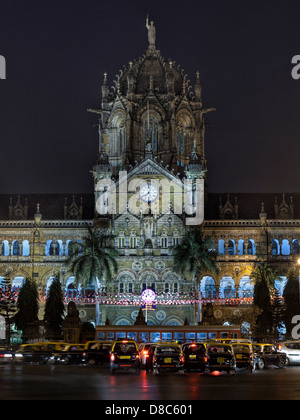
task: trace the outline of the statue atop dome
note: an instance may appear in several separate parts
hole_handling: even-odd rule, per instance
[[[148,34],[149,50],[155,50],[156,48],[155,44],[156,38],[156,29],[153,21],[150,22],[150,26],[149,24],[148,15],[147,13],[146,23],[146,27],[148,30]]]

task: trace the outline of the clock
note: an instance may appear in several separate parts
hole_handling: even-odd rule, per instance
[[[149,203],[154,201],[158,198],[159,194],[159,190],[157,186],[152,183],[147,183],[143,185],[140,188],[139,194],[141,199]]]
[[[154,301],[156,296],[155,292],[151,289],[147,289],[143,291],[141,295],[142,300],[147,303],[150,303]]]

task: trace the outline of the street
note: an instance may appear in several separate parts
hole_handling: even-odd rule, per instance
[[[119,400],[128,401],[157,401],[222,400],[269,400],[300,399],[300,367],[290,366],[283,369],[271,368],[253,373],[240,370],[234,378],[225,374],[209,377],[196,373],[188,373],[181,377],[176,374],[164,373],[159,376],[154,376],[143,371],[139,375],[129,372],[117,372],[111,376],[107,367],[95,366],[35,366],[13,365],[0,365],[0,380],[1,400],[106,400],[112,402]]]

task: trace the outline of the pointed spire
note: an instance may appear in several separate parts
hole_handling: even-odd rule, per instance
[[[107,72],[104,73],[104,78],[101,90],[102,90],[102,103],[104,103],[108,102],[109,91],[109,87],[107,81]]]
[[[195,95],[195,100],[199,102],[201,101],[202,90],[202,86],[200,82],[200,75],[198,70],[196,73],[196,82],[194,87]]]

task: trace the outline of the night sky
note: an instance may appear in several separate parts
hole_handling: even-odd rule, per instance
[[[107,72],[110,85],[120,69],[131,60],[140,57],[148,47],[147,31],[145,21],[147,13],[157,28],[156,46],[165,58],[171,58],[184,69],[193,86],[198,69],[203,87],[203,103],[205,107],[214,107],[218,110],[207,115],[206,121],[212,125],[206,129],[206,155],[208,162],[209,192],[296,192],[300,193],[300,81],[291,77],[292,57],[300,53],[300,0],[253,0],[126,0],[109,1],[97,0],[2,0],[0,7],[0,54],[6,58],[7,80],[0,80],[0,138],[1,144],[0,193],[11,194],[40,193],[75,193],[92,192],[92,177],[89,172],[96,160],[98,148],[97,116],[85,110],[100,107],[103,73]]]

